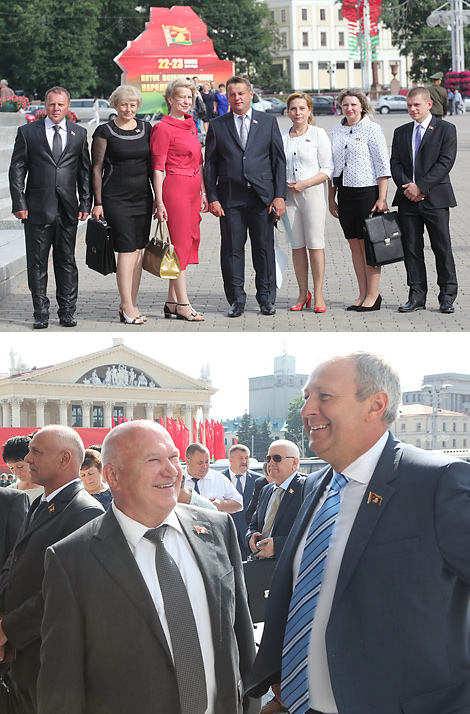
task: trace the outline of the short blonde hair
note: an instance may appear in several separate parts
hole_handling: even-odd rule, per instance
[[[299,92],[296,92],[289,95],[286,102],[287,106],[287,113],[290,108],[290,103],[296,99],[303,99],[306,103],[310,113],[309,112],[308,123],[311,125],[315,125],[315,121],[313,117],[313,101],[311,97],[307,94]]]
[[[109,98],[110,107],[115,108],[120,103],[124,101],[136,101],[138,107],[142,107],[142,95],[136,87],[132,85],[123,85],[116,88],[112,93]]]
[[[337,103],[341,106],[345,97],[349,96],[357,98],[360,101],[362,109],[362,118],[367,115],[372,115],[374,112],[372,107],[369,101],[364,93],[361,89],[355,88],[351,88],[349,89],[345,89],[340,93],[336,99]]]
[[[192,92],[193,105],[194,101],[196,90],[194,83],[190,80],[182,78],[178,78],[171,81],[167,86],[165,90],[164,97],[169,112],[171,108],[168,98],[174,98],[175,94],[178,89],[188,89]]]

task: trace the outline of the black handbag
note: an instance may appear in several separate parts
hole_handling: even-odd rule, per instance
[[[269,592],[272,577],[278,561],[274,558],[254,558],[243,563],[245,581],[248,597],[248,603],[251,616],[253,623],[264,622],[266,602]]]
[[[404,260],[404,254],[401,231],[398,219],[398,212],[393,212],[377,213],[363,220],[363,228],[365,244],[365,252],[367,264],[372,267],[377,267],[398,262]]]
[[[86,238],[86,262],[87,266],[103,275],[116,272],[116,261],[113,247],[111,227],[103,220],[96,220],[90,218],[87,223]]]

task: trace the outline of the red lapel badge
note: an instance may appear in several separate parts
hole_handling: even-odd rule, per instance
[[[258,124],[258,121],[255,119],[253,119],[253,123],[256,124]]]
[[[372,504],[380,506],[382,502],[382,497],[372,492],[369,492],[369,493],[367,504],[373,503]]]
[[[289,490],[290,495],[291,494],[295,493],[294,492],[294,491],[291,487]]]
[[[207,528],[200,526],[194,526],[194,529],[198,535],[208,535],[209,533],[209,531],[207,529]]]
[[[73,136],[77,136],[76,135],[74,131],[71,131],[71,135]]]
[[[54,508],[54,503],[52,503],[48,508],[48,509],[51,514],[54,513],[55,507]]]

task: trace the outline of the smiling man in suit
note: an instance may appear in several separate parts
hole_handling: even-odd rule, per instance
[[[394,133],[392,145],[391,164],[392,177],[398,187],[392,204],[398,207],[402,230],[409,294],[407,303],[399,307],[399,312],[406,313],[426,308],[427,282],[424,254],[424,227],[428,231],[430,242],[435,258],[438,284],[440,289],[438,298],[441,313],[448,314],[455,312],[454,303],[457,293],[457,279],[449,227],[449,208],[457,206],[449,175],[455,161],[457,149],[456,127],[431,115],[431,110],[433,103],[428,90],[424,87],[415,87],[407,94],[407,108],[413,122],[397,128]]]
[[[282,676],[282,699],[289,713],[356,714],[468,714],[470,710],[469,606],[470,602],[470,465],[400,443],[388,430],[397,417],[401,396],[399,376],[382,358],[364,352],[322,362],[307,381],[302,416],[310,448],[331,465],[307,479],[304,502],[278,564],[268,600],[264,635],[247,690],[257,697]]]
[[[77,324],[74,317],[78,291],[78,272],[75,260],[77,221],[85,221],[91,209],[90,184],[90,163],[86,130],[67,120],[66,116],[70,108],[70,96],[67,90],[61,87],[53,87],[46,92],[45,99],[46,118],[19,127],[9,170],[10,191],[12,200],[12,211],[17,218],[23,221],[25,233],[28,285],[32,295],[34,314],[34,329],[48,328],[50,302],[47,297],[48,257],[52,246],[59,321],[63,327],[73,327]]]
[[[255,269],[256,297],[263,315],[275,315],[276,283],[273,230],[274,220],[285,212],[286,183],[286,165],[282,139],[275,116],[253,110],[250,105],[254,94],[251,85],[246,79],[235,76],[227,80],[227,98],[232,111],[217,118],[210,123],[206,139],[205,162],[205,182],[210,212],[220,219],[221,241],[221,265],[226,297],[230,304],[229,317],[239,317],[245,310],[246,294],[244,289],[245,247],[248,229],[250,234],[253,264]]]
[[[44,494],[33,501],[19,534],[15,546],[6,563],[0,581],[0,610],[4,612],[0,618],[0,660],[3,660],[3,647],[7,641],[16,649],[16,658],[11,665],[11,674],[17,690],[20,703],[19,714],[37,714],[36,687],[40,664],[40,633],[44,604],[42,594],[45,552],[48,547],[102,513],[104,508],[86,492],[79,477],[79,470],[84,457],[83,442],[75,431],[67,427],[53,425],[41,429],[33,437],[30,444],[30,450],[25,459],[29,466],[33,482],[44,486]]]
[[[240,556],[234,525],[229,515],[177,503],[182,476],[179,453],[167,431],[153,422],[142,420],[119,425],[108,434],[102,448],[103,473],[113,493],[113,505],[102,518],[47,550],[44,588],[45,611],[38,696],[38,714],[99,714],[136,711],[140,714],[257,714],[260,702],[241,697],[256,649],[248,610]]]

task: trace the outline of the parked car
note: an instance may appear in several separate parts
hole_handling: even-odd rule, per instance
[[[265,112],[266,110],[264,103],[265,100],[260,97],[257,93],[258,92],[254,92],[253,96],[253,100],[254,108],[258,111],[260,111]]]
[[[93,109],[94,99],[91,98],[70,99],[71,109],[77,116],[77,122],[84,121],[88,121],[92,119],[94,114]],[[103,99],[98,99],[100,120],[108,121],[115,118],[117,116],[117,112],[112,108],[107,100]]]
[[[336,106],[335,98],[331,95],[327,95],[323,96],[319,95],[310,95],[313,102],[313,115],[330,114],[336,114],[340,113],[340,109]]]
[[[27,121],[30,122],[34,121],[36,113],[41,109],[44,109],[44,105],[36,104],[31,104],[26,108],[25,112],[25,116]]]
[[[391,112],[407,112],[407,106],[406,97],[402,95],[385,95],[380,98],[376,104],[375,109],[382,114],[387,114]]]
[[[287,104],[276,97],[265,97],[264,100],[266,102],[270,105],[266,107],[266,111],[269,113],[281,114],[285,114],[287,109]]]

